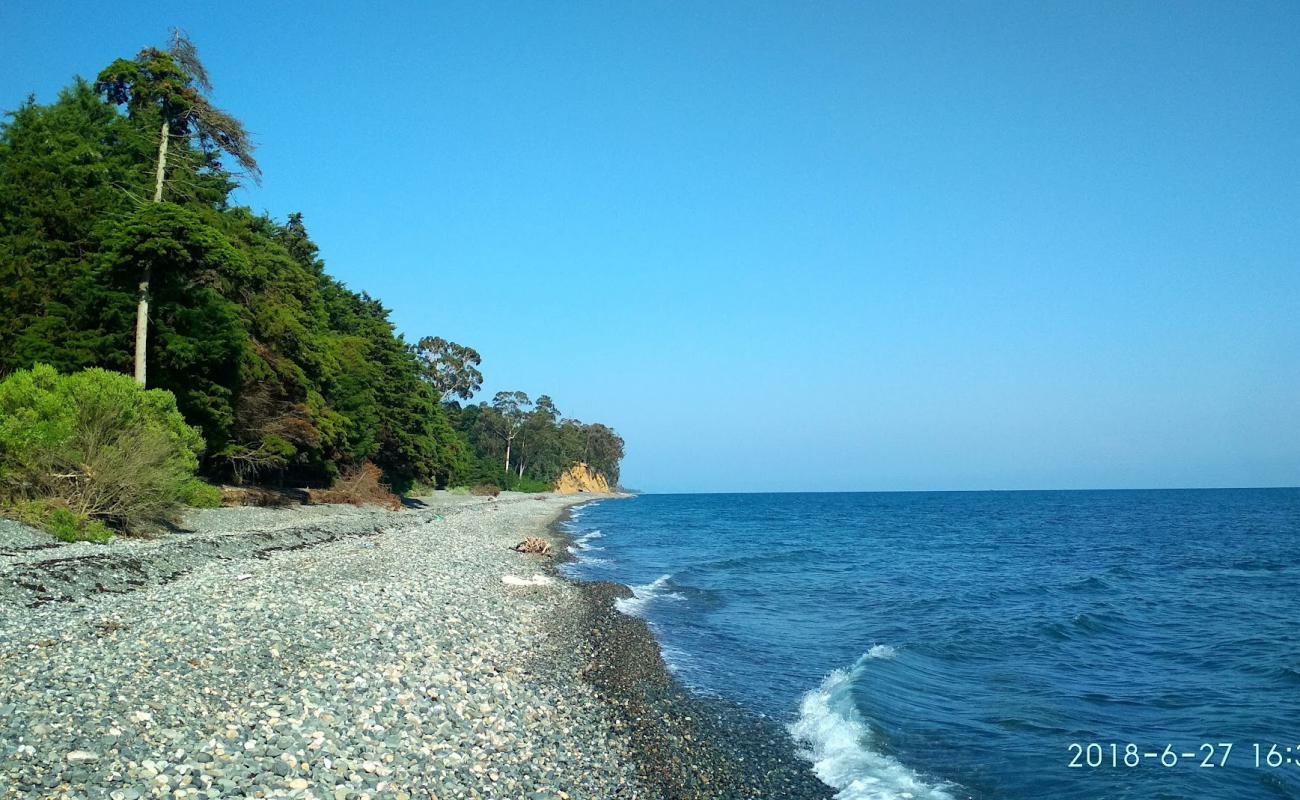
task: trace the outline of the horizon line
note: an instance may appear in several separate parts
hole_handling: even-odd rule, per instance
[[[720,491],[701,490],[697,491],[645,491],[634,489],[623,489],[627,493],[636,495],[713,495],[752,494],[855,494],[988,493],[1049,492],[1139,492],[1186,491],[1298,490],[1300,485],[1272,485],[1268,486],[1189,486],[1179,487],[1085,488],[951,489],[902,489],[890,490],[868,489],[816,490],[787,489],[783,490],[742,490]]]

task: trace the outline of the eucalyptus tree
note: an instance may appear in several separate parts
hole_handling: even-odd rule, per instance
[[[510,473],[511,446],[520,433],[527,418],[532,402],[526,393],[519,391],[501,391],[494,396],[492,407],[499,416],[498,435],[505,441],[504,470]]]
[[[478,368],[481,364],[481,357],[475,349],[438,337],[424,337],[418,341],[415,351],[423,367],[425,380],[441,393],[444,399],[454,397],[468,401],[481,387],[483,376]]]
[[[558,477],[564,465],[560,463],[562,459],[557,423],[561,413],[547,394],[536,397],[532,410],[525,414],[515,466],[516,477],[523,478],[526,470],[534,478],[551,482]]]
[[[212,104],[209,98],[212,88],[209,78],[193,44],[183,32],[175,30],[168,50],[145,48],[133,60],[117,59],[98,75],[94,88],[111,103],[125,107],[133,120],[158,124],[158,140],[154,169],[153,203],[163,203],[171,139],[176,138],[195,143],[215,167],[222,152],[228,154],[255,180],[260,179],[260,171],[252,153],[254,147],[241,122]],[[148,332],[151,271],[148,263],[141,265],[137,296],[134,369],[137,384],[146,384],[146,348]]]

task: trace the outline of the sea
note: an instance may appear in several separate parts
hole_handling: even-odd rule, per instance
[[[621,582],[634,590],[619,610],[647,621],[677,679],[699,695],[727,698],[784,724],[813,772],[844,800],[992,798],[1031,800],[1300,798],[1300,489],[645,495],[578,506],[567,524],[576,560],[564,567],[572,578]]]

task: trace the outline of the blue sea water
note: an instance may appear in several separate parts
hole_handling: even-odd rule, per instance
[[[715,495],[650,495],[583,506],[569,523],[578,560],[565,567],[576,578],[624,582],[636,591],[620,608],[649,622],[679,680],[701,693],[724,696],[786,723],[816,773],[846,800],[908,798],[1198,798],[1300,798],[1300,489],[1243,490]]]

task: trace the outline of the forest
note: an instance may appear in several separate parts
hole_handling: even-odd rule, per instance
[[[372,462],[394,490],[485,484],[525,490],[547,489],[567,466],[583,461],[616,484],[624,443],[610,426],[565,418],[549,396],[500,391],[489,401],[473,401],[482,384],[481,357],[474,349],[431,335],[410,343],[396,330],[382,302],[331,277],[300,213],[277,220],[232,203],[232,190],[261,178],[252,143],[239,120],[212,104],[210,80],[190,40],[178,32],[168,46],[114,61],[92,80],[76,78],[48,105],[30,97],[0,125],[0,378],[43,364],[66,376],[92,368],[133,376],[139,386],[171,392],[181,417],[201,435],[197,472],[210,483],[325,487],[350,470]]]

